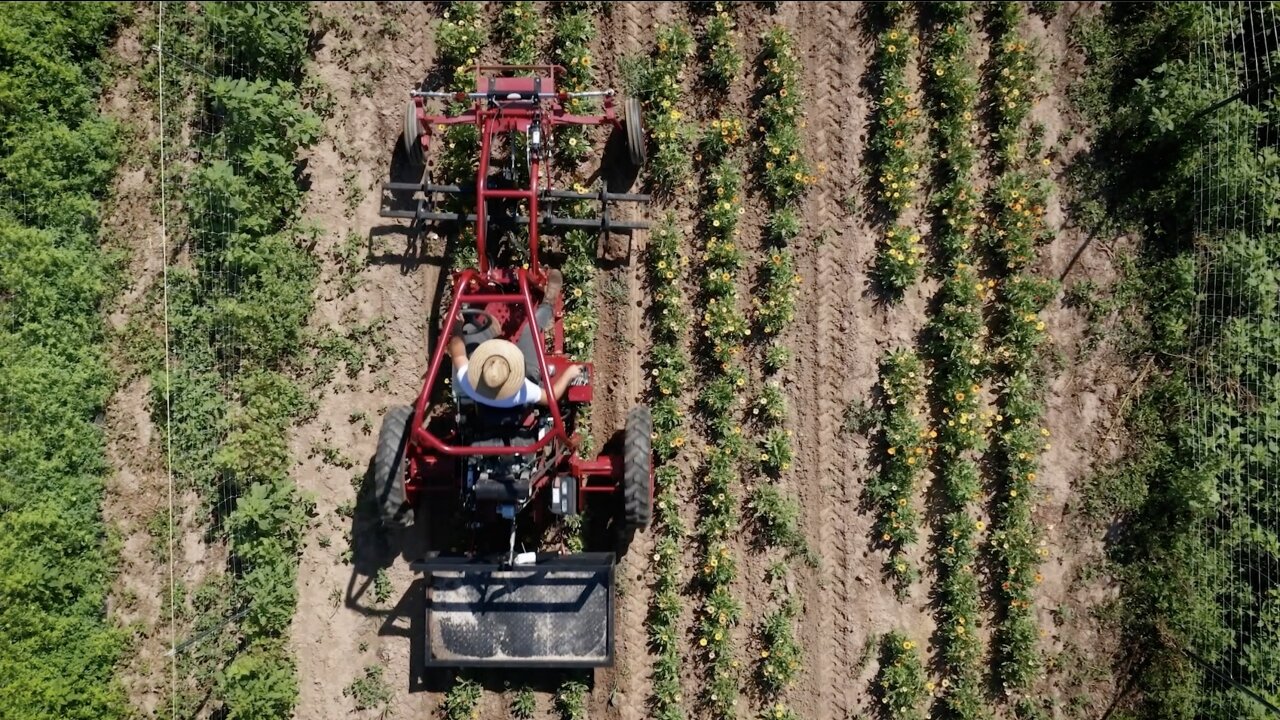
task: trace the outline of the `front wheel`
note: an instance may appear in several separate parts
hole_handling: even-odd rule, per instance
[[[413,406],[393,406],[386,411],[379,434],[373,469],[373,489],[383,525],[392,528],[409,528],[414,524],[414,508],[406,502],[405,487],[406,472],[405,451],[410,434],[410,425],[413,414]]]
[[[638,168],[643,166],[647,158],[647,148],[645,141],[641,103],[636,97],[626,97],[623,102],[623,120],[629,157],[633,165]]]
[[[415,101],[410,97],[406,111],[402,138],[408,160],[415,167],[423,164],[424,156],[421,141],[422,130],[417,113],[417,107]]]

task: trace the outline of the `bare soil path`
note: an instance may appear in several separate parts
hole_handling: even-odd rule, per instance
[[[181,641],[190,620],[182,610],[186,591],[197,586],[209,574],[221,571],[225,556],[204,542],[201,503],[193,492],[170,488],[162,429],[155,425],[152,413],[153,389],[145,362],[163,351],[163,314],[158,306],[166,261],[160,217],[161,175],[158,161],[160,129],[157,105],[140,84],[152,54],[142,38],[157,22],[154,5],[139,4],[109,53],[120,71],[100,101],[100,111],[122,125],[127,146],[152,151],[131,153],[118,172],[104,209],[102,232],[104,244],[125,254],[124,287],[107,311],[111,360],[121,383],[107,404],[104,420],[107,459],[112,472],[106,484],[102,516],[120,539],[120,563],[108,599],[108,616],[129,630],[136,640],[120,674],[131,706],[145,716],[163,713],[173,699],[174,679],[168,651],[175,639]],[[171,609],[170,594],[179,600]]]
[[[1086,525],[1078,494],[1094,473],[1119,456],[1122,444],[1114,431],[1121,420],[1122,405],[1135,380],[1135,369],[1107,341],[1091,346],[1088,323],[1082,311],[1063,306],[1062,295],[1042,313],[1053,338],[1051,362],[1058,371],[1046,399],[1045,427],[1050,431],[1050,448],[1042,454],[1042,495],[1036,514],[1047,554],[1041,570],[1043,577],[1035,602],[1048,670],[1038,689],[1073,714],[1080,712],[1081,698],[1111,698],[1117,690],[1115,680],[1101,669],[1110,667],[1118,638],[1091,612],[1117,597],[1119,587],[1104,567],[1102,538],[1081,532]],[[1050,177],[1056,189],[1046,205],[1046,223],[1055,233],[1054,241],[1042,250],[1037,275],[1063,281],[1063,291],[1086,279],[1106,289],[1119,279],[1112,260],[1131,243],[1124,237],[1091,237],[1091,231],[1071,217],[1068,206],[1070,188],[1066,168],[1089,145],[1089,129],[1072,109],[1068,94],[1071,82],[1085,71],[1080,49],[1069,42],[1070,23],[1100,10],[1098,3],[1068,3],[1050,21],[1035,15],[1028,17],[1024,30],[1037,46],[1047,94],[1033,107],[1032,120],[1043,124]]]
[[[641,230],[633,233],[629,262],[597,272],[597,306],[602,317],[597,332],[595,353],[596,375],[605,383],[592,408],[593,431],[601,441],[623,426],[629,408],[641,402],[645,387],[642,363],[649,347],[649,334],[642,322],[649,303],[644,274],[647,233]],[[591,716],[637,720],[646,717],[651,685],[648,674],[653,660],[648,645],[646,621],[651,596],[649,567],[657,530],[651,529],[637,534],[615,571],[620,590],[616,620],[616,664],[613,669],[597,672],[591,700]],[[598,85],[623,91],[618,65],[622,58],[647,52],[646,29],[656,19],[669,16],[675,8],[663,7],[670,4],[616,3],[597,18],[598,33],[593,45]],[[641,211],[656,220],[656,211],[644,207]],[[597,150],[604,138],[598,135]]]
[[[415,692],[421,680],[411,674],[411,621],[420,605],[406,560],[414,558],[404,539],[381,532],[374,517],[358,506],[358,485],[374,452],[381,416],[389,406],[411,402],[418,390],[425,363],[427,332],[443,248],[438,245],[410,246],[405,235],[379,216],[379,184],[387,179],[408,95],[434,64],[433,15],[428,5],[335,3],[316,7],[324,28],[308,74],[320,80],[333,96],[334,108],[323,139],[305,157],[312,184],[301,216],[321,229],[313,252],[323,263],[311,330],[343,333],[370,322],[385,321],[385,345],[390,355],[384,367],[342,367],[320,390],[317,418],[296,428],[289,439],[296,483],[316,500],[317,518],[308,532],[298,575],[299,601],[290,636],[300,678],[299,720],[319,719],[348,714],[353,702],[342,691],[368,667],[381,666],[395,697],[388,703],[399,715],[425,717],[436,712],[435,694]],[[357,249],[352,267],[338,259],[349,242]],[[336,466],[316,450],[336,449],[344,458]],[[380,573],[390,592],[380,600],[375,584]],[[357,338],[364,352],[375,353],[368,340]],[[358,282],[354,292],[345,293],[344,282]]]

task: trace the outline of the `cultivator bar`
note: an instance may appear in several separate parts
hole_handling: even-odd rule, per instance
[[[571,556],[543,555],[531,564],[485,564],[463,559],[436,559],[412,565],[425,576],[426,653],[425,664],[431,667],[530,667],[583,668],[609,666],[613,661],[614,554],[610,553],[585,553]]]
[[[602,188],[599,192],[589,193],[559,190],[543,190],[538,196],[538,205],[541,211],[537,217],[539,227],[583,228],[600,230],[604,232],[648,229],[651,223],[641,220],[619,220],[611,215],[610,202],[649,202],[651,198],[649,194],[611,193]],[[439,185],[427,183],[403,183],[389,182],[382,185],[384,203],[379,213],[383,217],[413,220],[415,225],[424,225],[428,223],[475,223],[478,219],[477,213],[440,211],[440,196],[475,195],[475,188],[452,185]],[[576,200],[594,200],[600,203],[599,215],[594,217],[576,218],[555,215],[553,208],[554,201],[559,199]],[[519,215],[512,219],[520,225],[529,225],[531,218],[527,215]],[[483,191],[486,197],[491,197],[495,191]],[[394,209],[414,205],[412,210]]]

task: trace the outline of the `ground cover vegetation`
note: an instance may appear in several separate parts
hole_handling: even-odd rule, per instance
[[[317,261],[307,252],[308,232],[300,226],[298,214],[303,192],[298,182],[296,153],[319,138],[320,119],[302,105],[299,84],[307,55],[308,15],[304,5],[210,4],[191,20],[197,35],[183,41],[205,50],[209,71],[197,80],[194,142],[199,153],[180,195],[191,262],[169,268],[171,370],[153,372],[153,410],[172,447],[175,480],[201,496],[213,536],[225,543],[231,556],[224,575],[195,590],[192,600],[215,634],[202,651],[182,658],[184,680],[176,701],[185,715],[212,697],[229,718],[287,715],[297,700],[297,679],[286,641],[296,602],[297,557],[310,506],[289,477],[288,427],[315,407],[298,380],[306,352],[304,335],[318,271]]]
[[[120,288],[121,258],[98,242],[101,204],[123,150],[118,127],[97,112],[96,101],[109,74],[102,58],[125,14],[125,6],[112,3],[77,5],[27,3],[6,8],[0,16],[0,645],[0,715],[9,718],[115,718],[125,716],[124,693],[114,675],[117,662],[128,646],[125,633],[105,619],[104,604],[119,548],[101,519],[104,481],[108,474],[103,430],[97,421],[116,385],[105,352],[104,306]]]
[[[1228,40],[1267,18],[1265,6],[1161,3],[1133,7],[1115,6],[1075,29],[1091,66],[1074,99],[1099,128],[1095,153],[1079,168],[1102,181],[1104,200],[1094,218],[1142,233],[1125,305],[1141,322],[1131,323],[1123,347],[1152,368],[1126,415],[1131,444],[1124,460],[1094,477],[1088,497],[1101,522],[1120,521],[1122,531],[1109,549],[1122,583],[1120,617],[1126,639],[1143,658],[1134,678],[1140,695],[1127,708],[1137,718],[1263,718],[1267,711],[1225,681],[1226,677],[1274,702],[1280,687],[1274,668],[1280,663],[1280,605],[1276,601],[1275,491],[1259,478],[1274,478],[1276,451],[1273,426],[1280,408],[1274,380],[1276,290],[1275,117],[1268,109],[1272,90],[1256,89],[1221,105],[1242,90],[1276,39],[1265,33],[1255,45]]]

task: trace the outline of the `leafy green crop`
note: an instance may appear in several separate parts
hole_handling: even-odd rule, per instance
[[[288,427],[315,407],[296,379],[306,366],[306,329],[319,265],[305,248],[306,236],[296,225],[303,192],[298,182],[297,152],[320,137],[320,119],[303,105],[297,84],[306,54],[308,12],[305,5],[286,3],[205,4],[194,18],[178,17],[165,39],[208,63],[214,74],[194,73],[195,123],[206,131],[195,135],[194,157],[180,194],[192,264],[169,269],[170,371],[154,371],[155,414],[170,413],[157,422],[169,432],[176,480],[197,491],[209,511],[215,533],[227,541],[231,553],[229,595],[211,609],[222,617],[238,612],[240,620],[208,654],[183,659],[181,666],[191,684],[220,702],[229,718],[287,717],[297,698],[296,670],[286,640],[296,604],[297,554],[310,507],[289,478]]]
[[[1257,60],[1224,40],[1239,33],[1246,6],[1239,4],[1156,3],[1110,8],[1100,17],[1077,28],[1093,68],[1076,99],[1100,125],[1091,175],[1102,182],[1108,218],[1143,230],[1142,263],[1133,280],[1140,289],[1133,313],[1146,320],[1132,340],[1138,358],[1150,358],[1153,379],[1136,397],[1126,417],[1133,445],[1125,460],[1095,479],[1092,506],[1119,515],[1124,532],[1110,550],[1121,568],[1123,621],[1129,642],[1146,646],[1150,658],[1136,678],[1142,694],[1134,715],[1143,718],[1257,718],[1265,711],[1220,681],[1226,676],[1274,699],[1280,691],[1275,572],[1280,563],[1274,520],[1277,501],[1273,482],[1280,459],[1275,439],[1280,399],[1274,368],[1280,341],[1276,303],[1280,253],[1276,150],[1265,138],[1274,137],[1274,111],[1248,97],[1207,113],[1201,111],[1235,92]],[[1189,658],[1184,649],[1203,659],[1206,668]]]
[[[98,115],[95,104],[105,69],[97,57],[112,35],[122,8],[114,4],[9,4],[0,15],[0,547],[0,717],[91,719],[122,717],[125,703],[113,669],[124,647],[124,635],[103,618],[114,553],[100,515],[106,466],[103,433],[95,421],[113,390],[114,379],[107,369],[102,309],[115,284],[111,263],[97,243],[98,204],[110,182],[120,149],[115,125]]]

